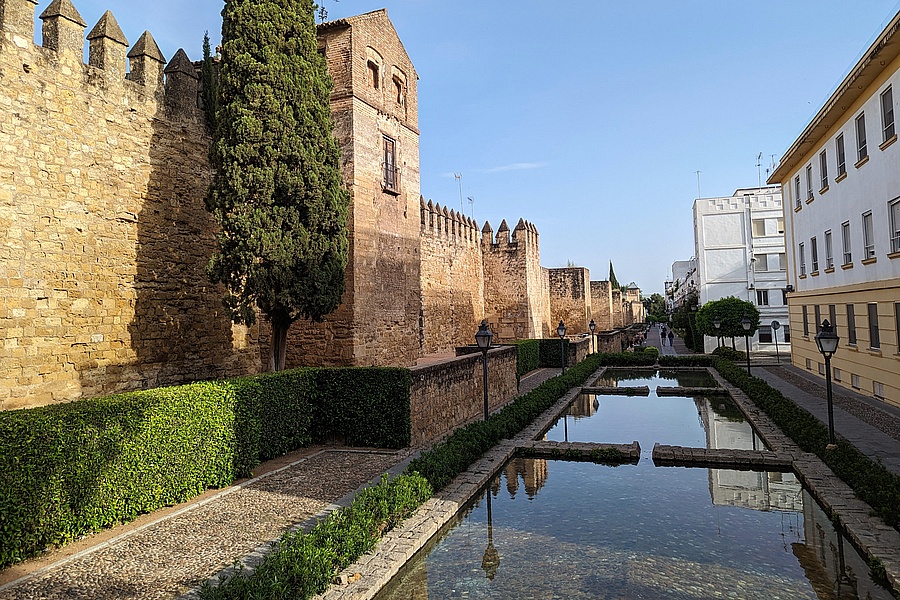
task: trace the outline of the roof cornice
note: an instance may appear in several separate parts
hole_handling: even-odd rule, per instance
[[[900,11],[891,21],[865,53],[784,155],[778,166],[766,182],[770,184],[781,183],[798,164],[800,159],[813,148],[818,141],[827,135],[829,129],[842,118],[844,114],[884,70],[884,66],[889,64],[900,55]]]

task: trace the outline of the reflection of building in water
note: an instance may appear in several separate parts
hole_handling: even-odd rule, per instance
[[[569,407],[566,414],[575,417],[576,419],[580,418],[589,417],[596,413],[600,403],[595,395],[587,394],[579,394]]]
[[[510,461],[505,468],[504,473],[507,489],[511,497],[515,497],[519,484],[519,476],[522,480],[528,497],[533,498],[546,482],[548,477],[548,461],[544,459],[535,459],[517,458]],[[491,482],[492,493],[497,494],[500,486],[500,478],[496,478]]]
[[[802,486],[793,473],[742,471],[718,469],[709,469],[710,492],[713,505],[735,506],[764,511],[773,510],[799,512],[803,509],[802,494]]]
[[[733,402],[722,397],[695,397],[695,403],[701,423],[706,433],[707,448],[714,449],[722,448],[726,449],[765,450],[763,442],[756,434],[743,415]]]
[[[793,551],[817,595],[821,599],[848,600],[864,599],[881,600],[889,600],[893,597],[887,590],[874,584],[868,575],[868,566],[848,541],[836,532],[827,516],[811,496],[804,490],[802,494],[804,523],[805,543],[795,543],[791,545]]]

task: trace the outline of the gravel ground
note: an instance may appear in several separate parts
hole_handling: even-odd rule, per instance
[[[48,599],[173,598],[194,588],[209,577],[250,552],[262,542],[276,538],[287,529],[319,512],[333,502],[394,465],[402,458],[398,454],[337,451],[325,451],[287,468],[178,514],[112,540],[111,544],[53,566],[47,570],[0,592],[1,600]]]
[[[857,418],[882,431],[896,440],[900,441],[900,420],[871,405],[866,402],[850,396],[841,394],[833,387],[832,397],[834,404]],[[766,367],[766,370],[794,386],[809,394],[820,397],[824,397],[826,392],[824,387],[802,376],[795,374],[787,369],[776,367]]]

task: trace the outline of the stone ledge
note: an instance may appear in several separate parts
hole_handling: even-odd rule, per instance
[[[742,469],[765,468],[776,468],[788,471],[792,469],[792,462],[790,456],[783,456],[771,451],[761,451],[734,449],[711,449],[664,445],[656,443],[651,454],[655,466],[670,466],[732,468]]]
[[[699,396],[722,395],[728,395],[728,390],[722,387],[689,387],[667,386],[658,386],[656,389],[656,396]]]
[[[583,442],[533,441],[522,445],[517,448],[516,455],[528,458],[539,458],[565,460],[584,460],[608,463],[639,463],[641,450],[639,444],[636,440],[630,444],[595,443]],[[621,457],[611,457],[603,456],[601,452],[610,450],[620,453]]]
[[[599,387],[582,387],[580,392],[585,394],[606,395],[642,396],[649,396],[650,390],[648,386],[628,387],[621,387],[601,386]]]

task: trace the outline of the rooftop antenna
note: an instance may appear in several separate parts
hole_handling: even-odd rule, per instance
[[[757,159],[757,164],[756,164],[758,171],[758,188],[762,187],[761,186],[761,171],[760,167],[761,167],[762,152],[759,152]]]
[[[469,196],[467,198],[470,205],[471,218],[474,220],[474,203],[475,201],[473,197]]]
[[[701,170],[700,172],[699,170],[695,172],[697,176],[698,197],[698,199],[702,197],[701,192],[700,180],[700,176]]]
[[[461,187],[461,181],[462,173],[458,172],[455,172],[454,175],[458,183],[460,203],[460,212],[463,212],[463,199]]]

